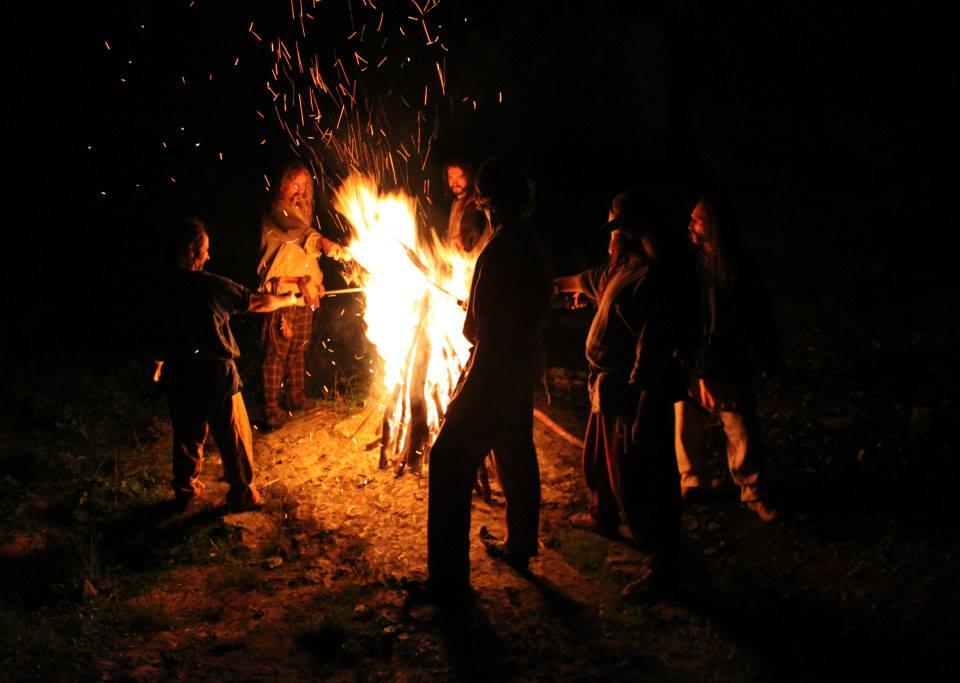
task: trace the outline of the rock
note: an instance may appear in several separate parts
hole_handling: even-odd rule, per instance
[[[230,514],[223,516],[223,523],[230,529],[240,531],[240,542],[247,548],[256,549],[266,544],[275,534],[277,524],[275,520],[269,516],[256,512],[244,512],[242,513]]]
[[[264,568],[269,569],[275,569],[280,567],[283,563],[283,559],[278,556],[273,556],[265,559],[263,563]]]
[[[9,559],[19,559],[45,549],[47,546],[47,539],[43,534],[35,532],[14,533],[5,543],[0,544],[0,558]]]

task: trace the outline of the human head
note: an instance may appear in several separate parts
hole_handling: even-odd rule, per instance
[[[692,211],[688,229],[691,243],[706,255],[725,259],[736,247],[739,240],[738,223],[729,202],[719,193],[712,191],[703,194]]]
[[[711,218],[704,202],[700,199],[695,206],[690,215],[690,222],[688,227],[691,243],[696,247],[706,252],[711,252],[712,246],[709,242],[708,236],[712,233]]]
[[[611,247],[617,246],[623,255],[643,254],[652,259],[673,255],[684,249],[685,236],[680,226],[670,209],[670,205],[663,197],[635,190],[628,190],[616,196],[613,200],[610,213],[611,219],[612,236],[618,232],[625,234],[619,245],[614,245],[611,238]],[[612,260],[615,254],[611,253]]]
[[[177,267],[183,270],[198,271],[202,270],[209,259],[209,237],[204,222],[198,218],[192,217],[182,222],[176,229],[173,236],[171,248]]]
[[[611,263],[621,263],[628,257],[632,255],[639,255],[643,253],[638,231],[642,214],[643,202],[641,192],[632,189],[620,193],[613,198],[608,215],[610,234],[608,249]]]
[[[534,195],[532,184],[520,165],[508,157],[493,157],[482,164],[477,173],[475,184],[478,205],[494,214],[501,215],[527,216],[532,212]]]
[[[302,220],[308,223],[312,221],[314,206],[314,186],[311,172],[303,163],[296,161],[286,165],[276,192],[276,201],[280,209],[293,213]]]
[[[462,159],[452,159],[445,164],[445,181],[448,188],[455,197],[461,198],[468,194],[472,191],[472,186],[474,178],[474,170],[471,163]]]

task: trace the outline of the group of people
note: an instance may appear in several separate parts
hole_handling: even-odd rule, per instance
[[[766,523],[779,515],[768,499],[753,379],[774,369],[779,362],[779,342],[758,269],[739,246],[735,216],[718,194],[704,194],[693,208],[686,231],[634,190],[615,197],[609,215],[609,263],[585,272],[555,279],[557,291],[589,299],[597,308],[586,341],[591,409],[584,443],[583,468],[592,503],[589,511],[572,516],[570,523],[606,536],[618,537],[622,517],[636,543],[651,553],[649,571],[625,588],[626,595],[664,588],[678,580],[681,502],[701,496],[709,486],[702,476],[706,430],[710,417],[718,417],[726,436],[727,465],[744,504]]]
[[[263,425],[266,430],[279,428],[289,415],[308,406],[305,390],[305,356],[311,337],[313,315],[325,291],[318,257],[325,256],[338,260],[350,257],[343,248],[313,228],[314,186],[310,171],[298,162],[285,168],[270,205],[262,216],[260,254],[257,270],[259,285],[256,292],[226,278],[203,272],[209,257],[210,239],[204,222],[190,218],[171,234],[169,262],[176,265],[160,288],[149,351],[154,363],[153,380],[162,384],[167,394],[173,432],[173,486],[177,508],[184,509],[199,498],[203,489],[200,479],[204,446],[208,432],[212,432],[220,451],[225,480],[228,484],[227,507],[234,511],[258,509],[263,501],[253,482],[252,430],[241,392],[242,383],[235,363],[240,353],[229,324],[231,316],[243,312],[263,313]]]
[[[780,349],[757,269],[739,247],[734,217],[718,195],[704,195],[695,206],[687,229],[656,210],[639,192],[627,191],[615,197],[609,215],[609,262],[579,274],[554,278],[542,243],[527,220],[533,207],[533,187],[522,169],[506,157],[486,161],[475,174],[468,162],[451,161],[444,170],[453,197],[446,238],[454,246],[477,256],[462,333],[474,345],[431,451],[429,474],[427,595],[440,602],[470,596],[469,532],[472,491],[480,465],[491,450],[506,501],[507,538],[482,537],[489,555],[522,572],[539,549],[540,476],[533,436],[534,388],[544,372],[542,337],[553,298],[562,292],[591,300],[597,308],[586,339],[591,408],[584,445],[583,470],[592,499],[590,510],[570,518],[573,524],[610,537],[618,537],[622,519],[636,544],[650,552],[649,572],[626,588],[627,593],[640,593],[670,584],[678,577],[681,501],[706,489],[702,474],[704,436],[709,418],[717,415],[726,435],[729,468],[744,503],[766,522],[778,515],[767,499],[752,377],[775,368]],[[269,428],[281,425],[285,415],[304,406],[304,354],[310,339],[312,312],[325,291],[317,257],[350,258],[344,249],[313,228],[313,180],[307,168],[294,164],[282,175],[272,206],[263,216],[258,292],[203,270],[209,256],[209,237],[202,222],[190,220],[176,236],[172,257],[177,266],[170,279],[154,347],[155,377],[166,386],[173,425],[173,486],[178,506],[187,507],[202,492],[199,477],[207,431],[212,431],[221,451],[230,509],[254,509],[263,503],[253,483],[252,434],[235,362],[239,352],[229,326],[230,315],[246,311],[264,313],[264,414]]]

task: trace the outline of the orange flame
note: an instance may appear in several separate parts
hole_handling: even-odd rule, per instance
[[[469,352],[469,344],[461,334],[465,313],[456,299],[466,300],[476,258],[444,245],[432,230],[427,239],[418,239],[415,200],[402,191],[381,193],[373,179],[354,172],[334,193],[334,207],[353,226],[353,236],[346,248],[362,270],[356,278],[365,289],[365,311],[366,335],[375,346],[383,362],[382,386],[389,398],[384,408],[388,417],[407,414],[411,395],[420,395],[426,398],[431,436],[435,435],[441,418]],[[414,359],[412,351],[420,338],[429,340],[430,351],[425,387],[410,386]]]

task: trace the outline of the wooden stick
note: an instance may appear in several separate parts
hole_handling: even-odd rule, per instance
[[[539,409],[535,407],[533,411],[534,416],[545,426],[566,442],[578,448],[582,449],[584,445],[582,440],[575,437],[554,421]]]

